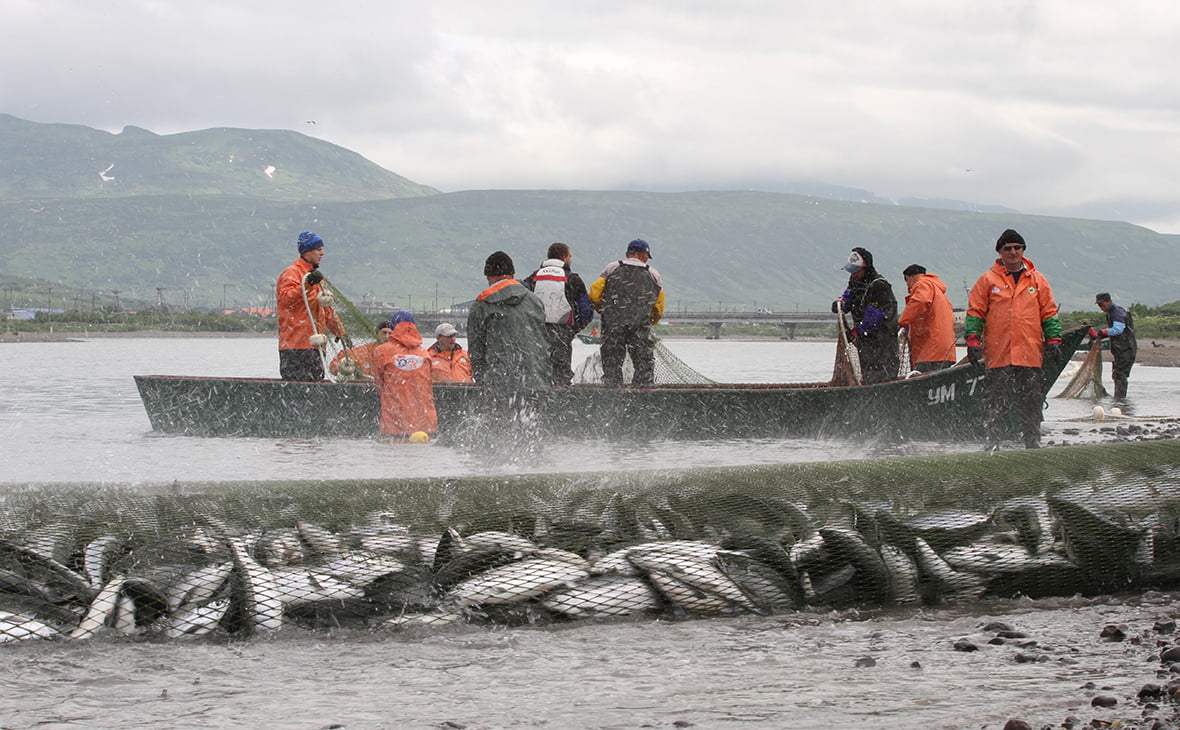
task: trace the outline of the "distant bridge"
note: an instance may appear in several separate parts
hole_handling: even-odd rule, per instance
[[[704,323],[706,327],[706,339],[720,339],[722,327],[726,324],[775,324],[780,327],[782,339],[794,339],[796,326],[800,324],[837,324],[837,315],[829,312],[786,312],[782,313],[760,312],[742,312],[722,311],[720,312],[666,312],[662,321],[674,324],[695,324]]]
[[[665,312],[662,322],[673,324],[704,324],[706,328],[706,339],[720,339],[723,326],[727,324],[773,324],[779,327],[783,339],[794,339],[797,325],[804,324],[837,324],[837,315],[827,312],[787,312],[779,313],[719,311],[715,312]],[[457,307],[450,312],[431,312],[415,313],[415,321],[423,332],[430,334],[441,322],[450,322],[461,332],[465,332],[467,316],[466,308]]]

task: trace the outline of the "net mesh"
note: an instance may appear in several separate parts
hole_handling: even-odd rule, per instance
[[[655,363],[654,373],[656,385],[683,384],[713,384],[717,382],[694,369],[670,351],[659,338],[653,335]],[[573,383],[578,384],[603,384],[603,370],[600,350],[595,350],[574,372]],[[634,367],[628,354],[623,363],[623,382],[627,383],[632,382],[634,375]]]
[[[331,314],[343,335],[338,338],[329,335],[327,344],[321,350],[326,378],[338,382],[355,382],[372,380],[362,363],[371,362],[371,350],[377,343],[377,326],[380,318],[363,312],[325,277],[320,287],[329,293],[328,303],[332,310]]]
[[[1180,442],[1160,441],[1013,452],[654,472],[390,480],[143,485],[11,485],[0,493],[0,641],[108,639],[163,641],[333,628],[372,631],[451,624],[520,625],[615,617],[762,615],[856,607],[947,604],[989,596],[1060,596],[1174,586],[1180,577]]]
[[[1101,343],[1098,339],[1091,344],[1087,355],[1078,367],[1063,390],[1058,394],[1057,398],[1084,399],[1098,400],[1108,395],[1102,383],[1102,356]]]

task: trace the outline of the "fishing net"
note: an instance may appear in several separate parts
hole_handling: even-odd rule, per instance
[[[714,384],[718,382],[698,372],[670,351],[659,338],[653,334],[655,363],[655,383],[659,385],[682,384]],[[600,350],[595,350],[592,355],[588,356],[574,372],[573,384],[603,384],[603,371]],[[623,362],[623,383],[633,382],[634,368],[629,354]]]
[[[463,624],[495,626],[556,623],[613,617],[707,617],[906,605],[944,605],[991,596],[1069,596],[1176,586],[1180,577],[1180,442],[1164,440],[1013,452],[651,472],[387,480],[138,485],[11,485],[0,494],[0,641],[118,638],[159,641],[324,629],[370,631]]]
[[[1088,352],[1083,362],[1079,365],[1064,389],[1058,394],[1057,398],[1084,399],[1098,400],[1108,395],[1102,383],[1102,358],[1101,341],[1095,339],[1091,344]]]
[[[320,288],[328,294],[327,298],[320,300],[332,309],[331,315],[343,335],[338,338],[327,332],[327,341],[321,349],[326,379],[338,382],[359,382],[372,380],[365,366],[372,361],[372,351],[377,345],[377,327],[380,317],[364,313],[325,277]]]

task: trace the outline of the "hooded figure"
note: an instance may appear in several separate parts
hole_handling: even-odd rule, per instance
[[[373,359],[372,374],[380,395],[381,404],[380,427],[382,435],[405,437],[419,431],[434,434],[437,430],[437,417],[432,389],[431,358],[422,346],[422,339],[410,312],[398,311],[392,319],[393,329],[388,341],[377,347]]]
[[[956,360],[956,341],[953,308],[946,293],[947,288],[937,275],[927,272],[924,267],[914,264],[902,271],[908,290],[905,300],[906,305],[898,321],[898,325],[908,330],[911,363],[917,372],[929,372],[953,366]]]
[[[544,306],[534,293],[515,279],[513,262],[505,252],[497,251],[490,255],[485,263],[485,275],[489,286],[478,295],[469,312],[467,325],[468,351],[476,384],[483,388],[503,392],[524,392],[540,390],[548,387],[550,380]]]
[[[840,325],[848,328],[848,336],[856,345],[865,384],[886,382],[897,378],[900,364],[897,338],[898,320],[897,303],[890,284],[874,269],[872,253],[860,246],[852,249],[847,263],[842,268],[850,274],[847,288],[838,300],[851,320]]]

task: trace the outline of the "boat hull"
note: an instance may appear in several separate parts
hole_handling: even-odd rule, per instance
[[[900,381],[864,386],[833,387],[827,384],[673,385],[641,389],[588,386],[554,389],[537,394],[540,429],[556,435],[615,439],[683,439],[880,436],[919,439],[974,438],[982,435],[983,396],[987,386],[986,369],[968,364]],[[154,432],[169,434],[215,436],[366,438],[378,433],[379,395],[371,383],[305,383],[266,379],[142,375],[134,377]],[[468,417],[481,412],[481,390],[468,384],[438,383],[434,390],[440,433],[456,432]],[[1064,351],[1073,354],[1085,332],[1070,329],[1065,335]],[[1065,362],[1045,367],[1046,392],[1060,373]]]

